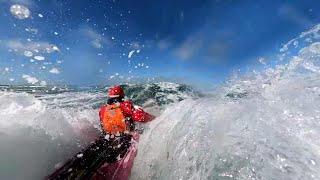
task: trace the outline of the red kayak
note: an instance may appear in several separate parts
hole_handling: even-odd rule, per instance
[[[113,155],[114,148],[111,148],[109,141],[106,140],[105,137],[101,137],[81,152],[76,154],[75,156],[66,162],[63,166],[58,169],[52,174],[45,179],[53,180],[68,179],[72,180],[77,179],[77,180],[86,179],[100,180],[104,179],[111,180],[125,180],[129,179],[134,160],[137,154],[137,148],[139,137],[138,131],[132,135],[128,136],[128,142],[121,144],[126,144],[129,146],[126,146],[123,153],[116,158],[119,160],[109,160]],[[114,163],[107,163],[112,162]]]
[[[113,180],[125,180],[129,179],[131,173],[131,169],[133,165],[135,157],[136,157],[137,153],[137,145],[139,138],[139,134],[137,133],[135,138],[132,139],[132,141],[131,145],[126,154],[122,159],[115,163],[110,164],[106,163],[99,168],[92,178],[94,180],[106,180],[104,179]]]

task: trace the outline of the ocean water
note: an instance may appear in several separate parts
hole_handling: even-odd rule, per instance
[[[107,99],[106,92],[107,87],[69,87],[65,86],[57,87],[49,87],[21,85],[22,86],[0,86],[0,93],[0,179],[42,179],[74,154],[82,149],[89,143],[99,136],[100,130],[98,115],[98,111],[100,106],[105,103]],[[138,84],[124,85],[125,90],[128,98],[132,99],[136,105],[142,106],[149,112],[156,115],[160,115],[168,105],[187,99],[199,98],[201,94],[195,91],[189,86],[165,82],[160,83]]]
[[[168,82],[125,85],[127,96],[137,104],[142,106],[148,111],[158,116],[154,121],[142,127],[144,131],[140,140],[138,153],[132,172],[131,179],[202,179],[259,179],[263,180],[278,179],[320,179],[320,60],[320,24],[301,34],[283,46],[273,61],[262,70],[240,76],[234,76],[227,82],[206,95],[200,94],[189,86]],[[98,116],[98,107],[106,101],[105,87],[88,87],[84,88],[64,86],[60,87],[22,86],[0,86],[0,179],[41,179],[70,156],[84,147],[98,135],[100,130]]]
[[[289,179],[320,179],[320,67],[320,24],[307,31],[285,44],[280,50],[279,54],[273,62],[275,66],[268,66],[259,72],[254,72],[245,76],[235,76],[226,83],[217,88],[211,95],[197,99],[188,99],[170,106],[152,123],[142,137],[139,146],[139,152],[134,165],[131,179],[194,179],[198,180],[207,179],[220,179],[224,180],[239,179],[243,180],[254,179],[268,180]]]

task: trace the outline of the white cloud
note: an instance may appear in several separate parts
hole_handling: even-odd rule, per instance
[[[136,50],[141,49],[141,46],[139,42],[134,42],[130,43],[130,46],[131,48]]]
[[[48,72],[55,74],[60,74],[60,73],[59,69],[55,68],[53,68]]]
[[[160,50],[164,50],[169,48],[168,47],[170,46],[170,44],[169,40],[164,39],[159,41],[158,40],[157,45]]]
[[[86,36],[90,39],[90,44],[95,48],[99,49],[104,47],[104,45],[110,46],[111,45],[111,41],[106,38],[94,30],[90,28],[86,27],[88,28],[84,28],[80,29],[80,32]]]
[[[200,37],[196,38],[192,36],[187,39],[175,50],[175,54],[180,58],[184,60],[190,59],[191,58],[199,51],[203,44],[203,40]]]
[[[24,75],[26,74],[22,75],[22,78],[26,80],[28,82],[26,83],[35,84],[39,82],[39,80],[38,79],[29,75]]]
[[[21,54],[24,54],[24,52],[29,51],[38,53],[39,52],[44,53],[48,53],[59,52],[60,51],[58,47],[56,45],[48,43],[49,42],[23,42],[19,40],[9,40],[7,41],[3,41],[4,46]]]
[[[281,6],[278,11],[281,16],[300,25],[308,27],[312,25],[313,24],[311,20],[304,14],[296,9],[295,7],[288,4],[284,4],[286,5]]]
[[[96,39],[92,41],[91,40],[91,45],[95,48],[99,49],[103,47],[103,46],[100,40]]]

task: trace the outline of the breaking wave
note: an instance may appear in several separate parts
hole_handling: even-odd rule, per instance
[[[320,24],[284,45],[274,66],[267,68],[261,72],[246,76],[235,77],[209,94],[204,96],[185,85],[166,82],[124,86],[129,98],[149,111],[160,116],[146,127],[139,146],[139,150],[132,173],[131,179],[320,179],[320,171],[319,167],[320,159],[320,62]],[[96,87],[78,88],[74,87],[6,86],[1,86],[0,97],[0,179],[41,179],[50,172],[60,163],[85,146],[99,135],[98,107],[106,101],[105,87]]]
[[[185,100],[168,108],[150,125],[149,129],[142,137],[139,146],[139,152],[132,173],[132,179],[245,179],[320,179],[320,171],[319,167],[320,159],[320,54],[320,24],[284,45],[280,52],[275,68],[268,68],[260,73],[255,73],[251,75],[233,78],[225,85],[216,89],[209,98],[208,96],[195,100]]]
[[[66,87],[17,86],[2,86],[0,93],[0,143],[2,144],[0,148],[0,179],[40,179],[52,172],[54,168],[70,157],[76,152],[85,147],[88,143],[92,141],[99,135],[100,129],[98,117],[98,109],[100,105],[106,102],[106,87],[88,87],[84,88]],[[195,98],[200,95],[191,89],[189,86],[172,83],[161,82],[163,83],[156,83],[137,85],[123,85],[128,96],[133,99],[136,103],[145,107],[148,111],[152,111],[160,114],[167,105],[180,101],[187,98]]]

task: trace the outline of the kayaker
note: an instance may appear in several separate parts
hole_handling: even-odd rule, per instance
[[[45,179],[52,180],[77,179],[90,179],[94,180],[107,179],[123,180],[129,177],[136,150],[129,152],[128,159],[125,161],[119,161],[125,156],[131,145],[132,141],[136,136],[134,124],[137,122],[148,122],[155,118],[155,117],[147,113],[140,107],[133,105],[132,101],[128,100],[124,100],[125,95],[123,89],[119,86],[114,86],[108,90],[108,96],[109,98],[107,104],[101,106],[99,113],[101,125],[103,131],[103,135],[69,160],[61,167]]]
[[[140,107],[133,104],[131,100],[125,100],[125,95],[123,89],[118,85],[113,87],[109,88],[108,93],[108,98],[107,104],[101,106],[99,113],[100,120],[102,129],[105,136],[105,139],[109,141],[109,145],[111,144],[113,150],[111,154],[109,155],[108,160],[109,162],[113,162],[122,158],[122,157],[130,146],[131,138],[133,137],[135,130],[135,122],[142,122],[142,123],[150,121],[156,117],[147,113]]]

